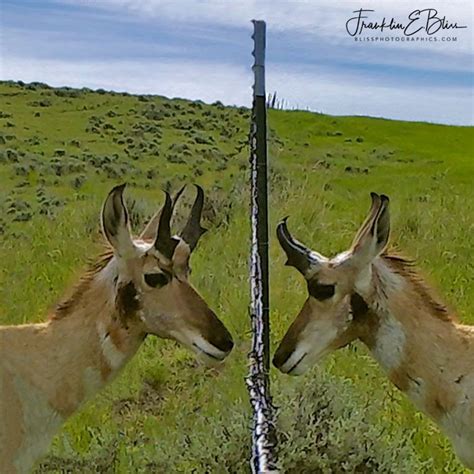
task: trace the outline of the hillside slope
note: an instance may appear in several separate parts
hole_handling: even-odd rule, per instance
[[[206,189],[205,221],[209,231],[193,256],[192,280],[232,332],[237,343],[233,354],[219,371],[198,367],[189,353],[175,344],[150,338],[119,379],[66,425],[38,472],[214,472],[247,472],[249,411],[245,386],[246,356],[249,347],[248,300],[248,109],[159,97],[49,87],[44,85],[4,82],[0,84],[0,324],[16,324],[44,319],[49,309],[79,274],[87,261],[100,251],[99,212],[102,200],[112,185],[125,181],[135,231],[162,204],[162,189],[177,190],[182,184],[199,183]],[[385,192],[392,198],[393,240],[409,255],[417,258],[421,267],[450,303],[457,306],[461,319],[474,324],[473,272],[474,198],[473,129],[355,117],[334,117],[298,111],[269,111],[271,235],[279,218],[289,214],[294,235],[323,253],[331,254],[347,247],[366,212],[371,191]],[[286,472],[463,472],[445,439],[391,387],[361,345],[355,345],[330,357],[304,378],[290,378],[272,371],[275,404],[280,407],[280,456]],[[306,296],[303,283],[295,271],[284,266],[283,254],[272,236],[271,249],[273,347],[278,343]],[[183,215],[192,197],[191,192],[178,211]]]

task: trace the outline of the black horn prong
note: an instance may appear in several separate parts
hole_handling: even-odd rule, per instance
[[[306,276],[310,268],[317,263],[313,255],[312,251],[296,240],[292,237],[287,227],[287,221],[288,217],[286,217],[277,225],[277,237],[281,246],[287,257],[286,265],[295,267],[299,272]]]
[[[184,191],[186,187],[186,185],[183,185],[181,189],[176,193],[172,200],[172,204],[173,210],[175,206],[180,197]]]
[[[143,231],[140,235],[141,240],[149,240],[156,239],[159,225],[160,217],[161,217],[162,209],[154,215],[153,216],[148,223]],[[175,195],[172,199],[172,212],[176,204],[176,203],[185,189],[184,185]]]
[[[160,216],[157,234],[155,242],[155,248],[168,259],[172,258],[174,251],[179,241],[178,239],[172,238],[170,225],[174,204],[169,193],[165,191],[165,203],[161,211]]]
[[[187,243],[192,251],[196,246],[200,237],[208,230],[201,226],[201,217],[203,209],[204,203],[204,191],[199,185],[195,185],[197,190],[197,194],[193,205],[187,222],[181,234],[181,238]]]

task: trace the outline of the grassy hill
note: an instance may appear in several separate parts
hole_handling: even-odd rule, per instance
[[[68,422],[37,472],[248,472],[249,408],[244,381],[249,346],[248,297],[248,109],[159,97],[51,87],[39,84],[4,82],[0,84],[0,322],[7,325],[42,320],[61,294],[80,274],[88,258],[93,258],[100,250],[99,209],[106,194],[113,184],[128,182],[127,196],[136,232],[163,201],[162,189],[177,190],[182,184],[196,182],[206,189],[205,217],[209,231],[193,256],[193,282],[233,334],[237,347],[219,371],[199,367],[188,352],[173,343],[150,338],[117,381]],[[278,343],[306,297],[303,280],[293,270],[283,266],[284,258],[273,236],[277,220],[289,214],[291,227],[297,237],[327,255],[346,249],[367,210],[370,190],[387,193],[392,199],[393,241],[418,263],[464,321],[474,323],[473,257],[474,213],[473,129],[359,117],[332,117],[303,111],[269,111],[271,212],[272,328],[273,348]],[[280,458],[284,472],[464,472],[435,426],[418,412],[392,387],[361,345],[357,344],[330,357],[303,378],[290,378],[272,370],[274,400],[279,409]],[[179,210],[183,214],[190,201],[184,201]]]

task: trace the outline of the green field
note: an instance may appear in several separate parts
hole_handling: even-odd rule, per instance
[[[250,410],[244,381],[250,339],[248,313],[248,136],[249,109],[153,96],[138,96],[89,90],[53,89],[41,84],[4,82],[0,84],[0,324],[39,322],[80,274],[88,259],[98,254],[102,246],[99,230],[99,210],[106,193],[115,183],[128,182],[127,197],[136,231],[163,202],[162,189],[175,191],[183,184],[197,182],[206,189],[207,201],[204,213],[208,232],[193,255],[193,283],[231,331],[237,346],[219,370],[200,367],[189,352],[173,343],[149,337],[136,357],[112,385],[68,422],[36,472],[140,472],[248,473]],[[383,192],[391,197],[392,241],[408,255],[417,258],[420,267],[448,303],[456,308],[462,321],[474,323],[473,257],[474,213],[474,128],[403,122],[362,117],[333,117],[303,111],[269,111],[271,246],[272,345],[274,350],[307,295],[302,279],[295,270],[284,266],[284,256],[273,235],[278,219],[288,214],[293,234],[322,253],[333,254],[348,247],[369,206],[369,191]],[[455,458],[446,439],[392,387],[361,344],[355,344],[331,356],[304,377],[291,378],[272,369],[272,387],[279,416],[278,428],[282,471],[292,473],[386,472],[401,473],[465,472]]]

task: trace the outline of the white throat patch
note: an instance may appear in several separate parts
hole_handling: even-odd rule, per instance
[[[375,344],[372,350],[373,355],[385,371],[390,371],[399,367],[401,364],[405,350],[406,336],[402,324],[398,321],[390,314],[387,313],[380,315],[380,324],[375,339]]]
[[[104,358],[109,365],[112,370],[114,371],[122,367],[125,362],[126,362],[127,356],[126,354],[117,348],[113,341],[108,334],[103,323],[98,323],[98,333],[101,343],[101,347]]]

